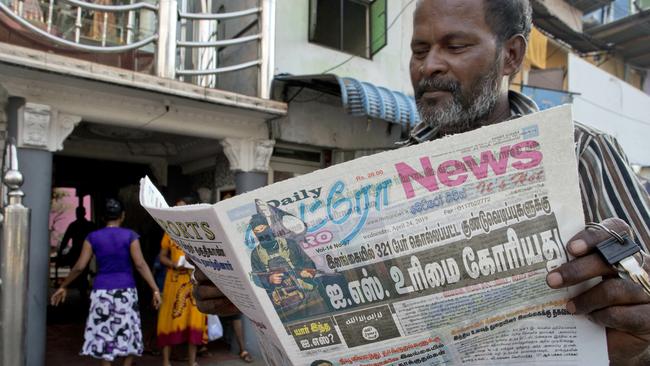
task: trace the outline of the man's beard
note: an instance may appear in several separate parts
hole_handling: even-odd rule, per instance
[[[423,122],[433,129],[438,130],[439,135],[445,135],[466,132],[478,128],[485,121],[496,105],[499,95],[501,78],[498,67],[500,57],[497,55],[497,60],[487,74],[475,81],[468,92],[463,92],[458,81],[441,77],[426,78],[421,80],[415,93],[417,107]],[[435,104],[431,104],[421,98],[425,92],[437,90],[451,92],[451,101]]]

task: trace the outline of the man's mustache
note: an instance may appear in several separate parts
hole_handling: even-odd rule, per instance
[[[438,77],[434,78],[425,78],[419,81],[415,94],[416,99],[420,99],[424,93],[428,92],[441,91],[449,92],[455,95],[460,89],[460,83],[455,80]]]

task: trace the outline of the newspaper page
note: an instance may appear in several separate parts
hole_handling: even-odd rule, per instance
[[[608,365],[605,329],[565,311],[565,303],[578,289],[552,290],[545,283],[547,273],[569,260],[564,244],[585,225],[580,197],[571,107],[561,107],[462,134],[366,157],[275,184],[215,204],[169,208],[148,179],[142,180],[141,203],[187,254],[252,322],[267,364],[272,365],[574,365]]]

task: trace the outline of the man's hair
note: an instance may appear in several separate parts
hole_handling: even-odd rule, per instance
[[[192,205],[197,203],[199,201],[198,200],[194,194],[188,194],[178,198],[176,201],[176,203],[183,202],[187,205]]]
[[[497,38],[498,42],[503,42],[518,34],[522,35],[528,40],[532,26],[532,10],[529,0],[484,0],[486,22],[491,27]]]
[[[77,218],[80,218],[85,217],[86,211],[84,206],[78,206],[75,210],[75,214]]]

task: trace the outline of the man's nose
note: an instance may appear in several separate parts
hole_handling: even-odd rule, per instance
[[[436,46],[431,48],[425,59],[420,71],[424,76],[428,77],[433,75],[442,74],[446,73],[448,69],[448,64],[440,47]]]

